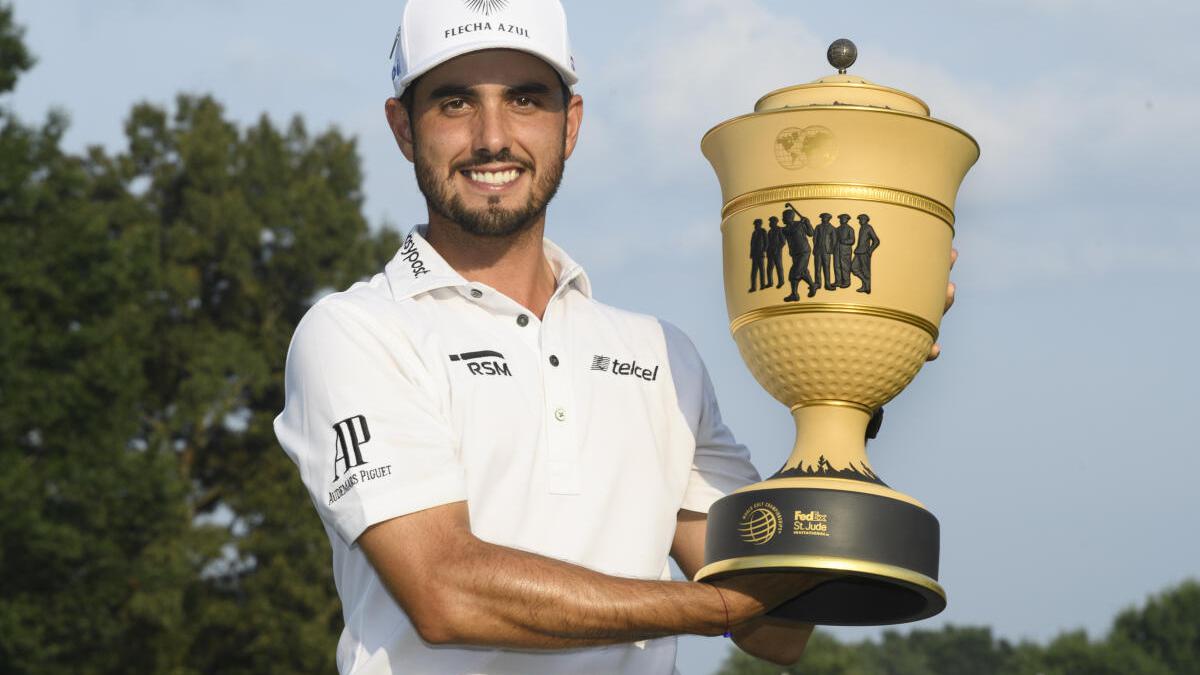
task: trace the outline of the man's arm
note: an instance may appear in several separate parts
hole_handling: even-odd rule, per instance
[[[733,622],[732,639],[739,648],[751,655],[784,666],[792,665],[800,659],[813,630],[813,625],[775,619],[765,616],[758,616],[742,622]],[[707,526],[707,514],[681,510],[678,516],[676,532],[672,548],[671,555],[687,577],[691,580],[702,566]],[[792,586],[793,593],[797,595],[811,588],[821,581],[820,576],[796,574],[797,582]]]
[[[470,533],[466,502],[456,502],[388,520],[368,528],[357,540],[384,583],[412,621],[421,638],[430,643],[549,649],[594,646],[635,641],[683,633],[718,635],[724,630],[726,617],[721,595],[707,584],[626,579],[604,575],[576,565],[482,541]],[[778,573],[719,583],[732,622],[741,623],[795,596],[796,577]]]

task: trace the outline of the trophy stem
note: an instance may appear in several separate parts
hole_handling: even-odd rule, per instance
[[[795,443],[787,462],[772,478],[839,478],[884,484],[871,468],[866,455],[865,436],[872,412],[869,408],[848,402],[830,401],[796,406],[792,411],[797,430]]]

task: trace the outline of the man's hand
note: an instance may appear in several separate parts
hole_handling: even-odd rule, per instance
[[[729,603],[730,621],[735,644],[751,655],[779,664],[790,665],[799,659],[813,629],[812,625],[770,618],[762,614],[827,580],[824,576],[799,573],[783,572],[739,576],[716,581],[712,585],[720,589]],[[677,519],[677,527],[671,553],[679,567],[689,579],[693,578],[702,565],[708,515],[681,509]]]
[[[712,586],[720,589],[729,609],[729,622],[731,627],[738,626],[757,618],[816,586],[827,579],[825,576],[795,572],[762,572],[730,577],[711,582]]]
[[[947,288],[944,310],[944,314],[950,310],[954,303],[955,299],[956,286],[953,282],[949,282]],[[931,361],[935,360],[940,356],[941,350],[939,343],[935,343],[932,347],[929,355],[926,361]],[[952,271],[958,257],[958,250],[952,247],[950,258],[950,267]]]
[[[740,623],[734,622],[731,632],[734,643],[748,654],[779,665],[790,666],[800,659],[814,628],[814,625],[759,615]],[[765,573],[741,576],[714,582],[715,587],[733,582],[752,585],[765,584],[780,584],[777,588],[787,594],[789,600],[828,579],[826,576],[800,573]],[[791,577],[776,581],[775,577]],[[764,611],[769,611],[775,607],[767,607]]]
[[[738,626],[733,631],[733,639],[739,648],[748,653],[781,666],[791,666],[800,660],[815,626],[764,616]]]

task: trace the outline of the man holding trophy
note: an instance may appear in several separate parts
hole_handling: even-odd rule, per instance
[[[274,425],[281,444],[296,464],[329,536],[345,624],[336,655],[341,673],[673,673],[676,634],[728,635],[752,654],[783,664],[797,661],[812,629],[810,622],[763,616],[831,579],[828,571],[795,569],[729,575],[704,583],[670,581],[668,554],[691,579],[706,564],[707,512],[715,501],[759,479],[747,453],[723,424],[704,364],[688,339],[668,323],[599,304],[582,269],[544,236],[546,212],[579,135],[584,111],[559,0],[409,0],[397,33],[387,118],[401,153],[411,161],[428,207],[428,224],[415,228],[395,257],[377,277],[320,300],[300,322],[288,353],[285,408]]]
[[[592,298],[587,276],[562,250],[543,238],[546,210],[577,140],[583,116],[562,8],[556,0],[410,0],[398,34],[387,118],[402,153],[412,161],[429,209],[429,224],[416,228],[382,275],[318,302],[298,326],[288,357],[286,406],[275,424],[282,445],[297,464],[329,535],[346,624],[337,652],[342,673],[672,673],[676,634],[732,635],[757,654],[785,663],[797,659],[811,627],[789,623],[788,640],[756,644],[755,632],[771,622],[755,618],[812,586],[815,575],[765,574],[708,584],[669,581],[668,554],[691,576],[703,562],[706,510],[714,500],[758,478],[746,452],[723,425],[704,365],[686,337],[666,323],[602,305]]]

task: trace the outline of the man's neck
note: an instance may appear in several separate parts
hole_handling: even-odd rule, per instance
[[[426,240],[451,267],[467,280],[488,285],[525,307],[540,319],[556,288],[557,282],[543,249],[544,215],[524,231],[505,237],[482,237],[465,232],[456,224],[431,214]]]

